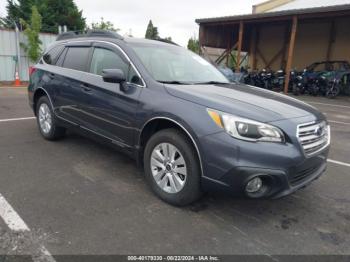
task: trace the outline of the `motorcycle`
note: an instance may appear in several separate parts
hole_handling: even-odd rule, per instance
[[[258,73],[258,81],[259,87],[270,90],[272,89],[273,74],[272,71],[268,71],[265,69],[264,69]]]
[[[285,71],[282,69],[275,72],[272,78],[272,87],[269,89],[277,89],[282,90],[284,88],[285,78]]]
[[[317,96],[319,92],[318,81],[317,83],[318,75],[319,74],[311,74],[307,73],[307,70],[305,69],[300,77],[297,76],[297,83],[298,84],[293,87],[293,94],[297,96],[301,94],[309,94],[315,96]]]

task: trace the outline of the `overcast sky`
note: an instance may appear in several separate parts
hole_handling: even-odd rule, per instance
[[[154,25],[157,26],[161,37],[171,36],[174,41],[184,46],[186,45],[189,38],[194,35],[198,36],[198,27],[194,21],[197,18],[201,18],[232,15],[238,14],[251,13],[252,5],[257,3],[264,2],[264,0],[170,0],[100,0],[96,1],[82,0],[75,0],[78,8],[83,10],[83,14],[87,19],[88,24],[99,21],[100,17],[104,17],[104,19],[112,22],[116,27],[121,29],[122,34],[128,33],[130,29],[134,37],[144,37],[147,25],[151,18]],[[0,0],[0,15],[3,16],[6,12],[5,8],[6,4],[6,0]]]

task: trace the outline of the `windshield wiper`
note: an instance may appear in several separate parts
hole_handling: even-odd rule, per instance
[[[226,82],[212,81],[209,81],[205,82],[197,82],[193,84],[200,85],[208,85],[223,84],[230,84],[230,82]]]
[[[171,81],[157,81],[164,84],[173,84],[184,85],[188,85],[191,83],[179,81],[173,80]]]

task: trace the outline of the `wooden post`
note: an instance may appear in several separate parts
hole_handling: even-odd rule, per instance
[[[226,58],[226,65],[228,68],[229,64],[229,59],[231,51],[231,35],[230,31],[232,30],[229,30],[228,35],[228,39],[227,37],[228,41],[227,51]]]
[[[244,26],[243,21],[240,21],[239,27],[239,31],[238,48],[237,52],[236,67],[236,72],[240,72],[240,62],[241,58],[242,44],[243,40]]]
[[[286,70],[286,76],[284,89],[284,93],[287,94],[288,92],[289,83],[290,79],[290,74],[292,66],[294,50],[296,37],[298,23],[298,19],[297,16],[293,16],[292,28],[291,32],[290,39],[288,54]]]
[[[199,52],[202,56],[203,53],[202,52],[202,47],[204,44],[204,26],[202,25],[200,25],[199,30]]]

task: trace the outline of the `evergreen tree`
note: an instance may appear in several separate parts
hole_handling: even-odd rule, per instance
[[[195,53],[197,53],[198,54],[200,50],[199,42],[200,41],[195,38],[193,38],[191,37],[188,42],[187,48]]]
[[[80,31],[84,30],[86,26],[86,22],[82,15],[82,10],[79,10],[73,0],[41,0],[43,1],[47,1],[48,5],[48,13],[45,15],[48,19],[47,23],[42,26],[44,31],[49,31],[53,28],[57,32],[58,25],[66,25],[69,31]],[[47,30],[45,28],[47,25]]]
[[[69,30],[74,30],[79,31],[84,30],[86,25],[85,18],[82,17],[82,11],[78,9],[75,3],[71,0],[16,0],[18,1],[11,0],[7,0],[7,11],[6,26],[12,28],[13,28],[13,21],[19,24],[21,18],[27,23],[30,23],[31,8],[35,5],[39,13],[42,17],[42,32],[47,32],[58,33],[58,25],[66,25]]]
[[[146,39],[158,39],[159,37],[158,28],[153,26],[152,20],[150,20],[148,25],[147,28],[145,36]]]

